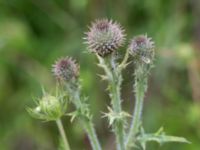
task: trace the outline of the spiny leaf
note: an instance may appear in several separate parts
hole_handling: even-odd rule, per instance
[[[185,139],[186,138],[173,136],[167,135],[158,135],[150,134],[146,134],[144,135],[142,136],[144,137],[140,137],[137,139],[142,140],[147,142],[152,141],[153,141],[157,142],[161,144],[168,142],[176,142],[191,143]]]
[[[110,126],[117,120],[126,121],[126,117],[130,117],[131,115],[126,112],[123,111],[119,113],[114,112],[112,109],[113,108],[107,107],[109,112],[107,113],[102,113],[105,115],[101,116],[104,118],[107,117],[109,121],[109,126]]]
[[[171,142],[177,142],[186,143],[190,143],[189,141],[182,137],[173,136],[169,135],[166,135],[164,131],[163,132],[163,127],[162,127],[155,133],[145,133],[144,129],[142,127],[141,132],[141,133],[137,138],[137,139],[140,143],[143,149],[145,150],[146,148],[146,143],[152,141],[159,143],[160,145],[164,143]]]

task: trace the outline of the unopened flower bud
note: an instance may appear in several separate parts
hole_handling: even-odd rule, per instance
[[[66,58],[61,58],[58,60],[56,62],[53,66],[53,70],[52,68],[53,73],[57,79],[67,81],[73,80],[77,78],[78,78],[79,74],[79,67],[72,58],[68,57],[64,57]]]
[[[152,63],[154,56],[154,42],[150,40],[152,39],[150,38],[148,38],[147,35],[139,35],[141,36],[137,36],[132,39],[129,45],[128,50],[129,48],[129,53],[136,58],[137,61],[143,62],[147,64]]]
[[[46,93],[41,99],[38,99],[37,106],[34,108],[28,108],[27,110],[31,116],[33,116],[35,118],[47,121],[55,120],[59,119],[63,114],[64,116],[67,107],[67,103],[66,102],[63,98],[58,98],[60,97],[50,95]]]
[[[61,109],[62,111],[61,106],[59,100],[57,99],[58,98],[50,95],[45,95],[45,97],[44,95],[40,101],[39,105],[40,109],[40,111],[45,112],[49,113],[47,114],[52,114],[56,117],[54,118],[59,118],[60,116],[61,114],[62,116]]]
[[[97,53],[100,56],[104,57],[112,53],[118,49],[124,42],[125,38],[124,31],[118,23],[115,23],[106,19],[101,19],[103,20],[97,20],[93,23],[89,29],[89,32],[86,33],[86,44],[87,44],[90,51],[93,52]]]

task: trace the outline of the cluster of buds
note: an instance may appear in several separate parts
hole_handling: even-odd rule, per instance
[[[113,21],[112,20],[104,19],[100,19],[102,20],[97,20],[92,23],[91,27],[89,27],[89,31],[86,33],[86,37],[83,39],[86,39],[86,43],[90,51],[95,53],[102,57],[103,57],[107,56],[116,51],[121,46],[122,46],[125,40],[125,36],[124,31],[121,26],[117,23],[113,23]],[[138,62],[149,64],[153,62],[154,57],[154,42],[146,35],[141,35],[134,37],[131,41],[128,47],[128,49],[129,53],[133,56],[137,63]]]
[[[71,101],[74,105],[76,109],[76,110],[70,113],[67,114],[70,116],[71,116],[71,121],[72,121],[76,118],[78,118],[81,122],[82,123],[84,128],[87,133],[91,143],[92,148],[96,150],[101,150],[101,148],[98,140],[96,134],[92,121],[92,116],[90,113],[89,105],[87,103],[87,98],[81,96],[81,88],[79,80],[79,67],[75,60],[69,57],[64,57],[66,58],[61,58],[57,60],[53,66],[52,71],[57,80],[60,82],[62,87],[65,92],[69,97],[70,103]]]
[[[124,144],[125,139],[124,134],[125,136],[125,129],[124,131],[126,121],[127,113],[123,112],[121,105],[121,90],[120,92],[122,81],[122,75],[121,70],[127,67],[129,54],[133,57],[132,61],[136,64],[137,68],[134,73],[137,80],[139,75],[143,82],[140,82],[144,85],[144,89],[146,89],[147,79],[148,74],[153,63],[154,55],[154,42],[150,41],[152,40],[145,35],[136,36],[132,39],[127,49],[126,53],[122,62],[117,64],[115,55],[109,56],[110,61],[106,61],[105,56],[111,55],[114,51],[115,53],[119,48],[123,44],[125,40],[125,36],[124,31],[119,24],[113,22],[105,19],[95,21],[89,29],[89,32],[87,32],[86,43],[90,51],[96,53],[99,61],[99,66],[104,69],[106,75],[100,75],[104,79],[110,79],[108,88],[111,101],[112,108],[109,109],[109,113],[105,113],[109,120],[109,124],[113,126],[113,131],[115,132],[117,144],[118,149],[125,149],[125,142]]]
[[[33,109],[31,108],[28,109],[29,113],[34,117],[40,119],[48,121],[51,120],[56,120],[58,119],[65,114],[68,100],[69,99],[69,95],[67,98],[67,96],[62,94],[62,90],[59,90],[57,87],[56,92],[56,96],[53,96],[45,92],[44,93],[43,97],[37,100],[37,107]],[[66,58],[61,58],[56,61],[52,68],[52,71],[55,77],[59,82],[64,83],[71,84],[72,82],[77,80],[79,76],[79,67],[72,58],[68,57],[64,57]]]
[[[153,65],[154,53],[154,42],[146,35],[140,35],[133,38],[128,47],[122,63],[116,63],[115,55],[111,55],[114,53],[122,46],[125,41],[125,36],[124,31],[119,24],[107,19],[103,19],[94,21],[86,34],[85,40],[90,52],[95,53],[99,61],[98,65],[104,69],[105,73],[106,74],[101,77],[108,80],[108,89],[111,100],[112,108],[108,107],[109,113],[104,113],[104,117],[108,117],[109,121],[109,125],[113,128],[116,138],[117,150],[123,150],[128,149],[139,142],[144,150],[147,141],[155,141],[160,143],[167,142],[188,142],[186,139],[178,137],[168,136],[161,130],[154,134],[146,134],[143,129],[139,130],[141,123],[143,101],[147,87],[148,75],[150,70]],[[86,101],[86,98],[81,96],[81,91],[79,79],[79,65],[70,57],[65,57],[57,60],[53,66],[52,71],[55,77],[62,87],[61,89],[57,88],[55,96],[44,92],[42,97],[36,101],[37,106],[34,108],[28,108],[28,111],[33,117],[47,121],[56,121],[60,132],[65,144],[66,149],[70,150],[60,118],[66,113],[67,105],[69,99],[75,106],[76,110],[70,114],[72,120],[77,117],[80,121],[88,135],[91,145],[94,150],[100,150],[102,149],[100,145],[93,125],[89,107]],[[127,63],[130,54],[134,59],[131,60],[137,65],[134,72],[135,86],[135,96],[136,102],[130,128],[128,132],[125,131],[126,123],[126,117],[130,116],[128,113],[124,112],[121,106],[122,101],[121,98],[122,70],[130,63]],[[113,56],[106,59],[103,59],[109,55]],[[65,94],[62,93],[64,90]]]

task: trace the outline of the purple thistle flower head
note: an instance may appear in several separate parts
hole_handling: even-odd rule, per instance
[[[68,81],[73,80],[78,78],[79,74],[79,67],[71,57],[64,57],[66,58],[61,58],[57,60],[53,66],[53,67],[52,71],[55,76],[58,80]]]
[[[141,61],[148,64],[149,62],[150,64],[154,57],[154,42],[150,39],[152,38],[147,37],[147,35],[140,35],[135,37],[134,37],[131,41],[128,48],[129,49],[129,53],[140,61]]]
[[[89,29],[89,32],[86,33],[86,38],[85,36],[86,41],[86,45],[87,44],[90,51],[93,52],[97,53],[100,56],[104,57],[112,53],[118,49],[124,42],[125,38],[124,31],[118,23],[114,23],[112,20],[104,19],[100,19],[102,20],[97,20],[93,23]]]

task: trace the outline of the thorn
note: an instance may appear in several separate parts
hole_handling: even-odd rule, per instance
[[[108,80],[108,77],[106,75],[102,75],[98,74],[96,75],[98,76],[103,80]]]

